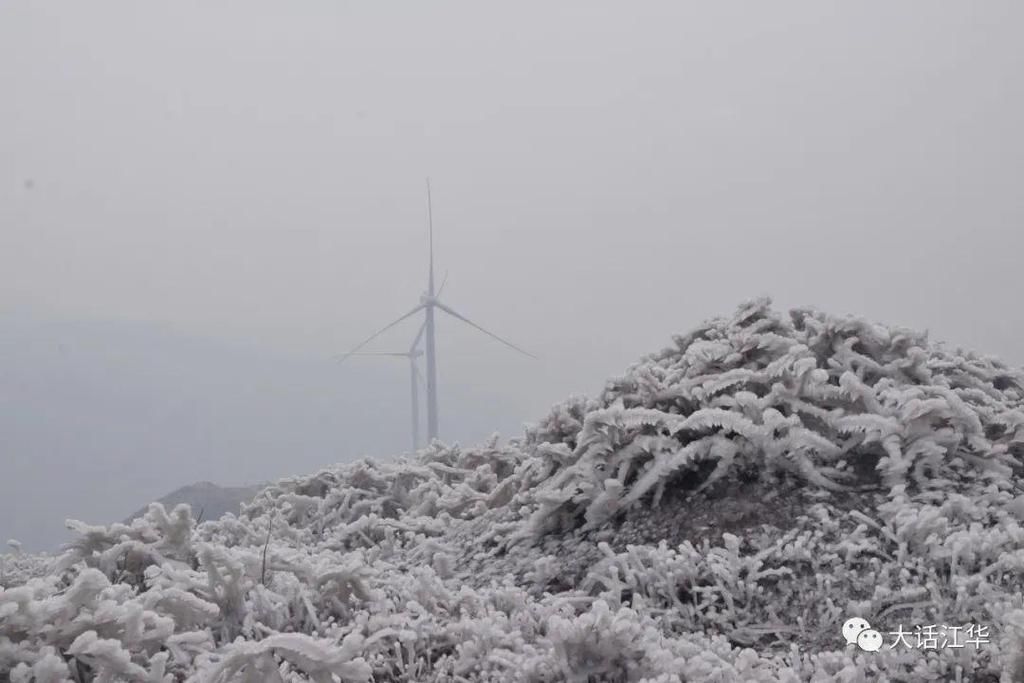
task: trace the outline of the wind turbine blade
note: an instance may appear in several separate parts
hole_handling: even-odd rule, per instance
[[[435,300],[433,305],[469,325],[475,328],[518,352],[531,358],[537,359],[537,356],[532,354],[478,325],[449,307]]]
[[[410,346],[408,354],[412,354],[416,349],[424,333],[426,326],[426,321],[420,326],[420,327],[411,345]]]
[[[434,285],[434,261],[433,238],[432,204],[430,180],[428,176],[426,179],[426,186],[428,198],[429,253],[429,264],[428,291],[430,296],[435,296]]]
[[[415,314],[424,308],[424,304],[420,304],[404,315],[377,331],[354,348],[340,357],[339,362],[343,362],[351,355],[357,352],[379,336],[396,325]]]
[[[441,293],[442,293],[448,278],[448,272],[446,269],[444,276],[440,285],[437,292],[436,292],[435,296],[440,297]]]

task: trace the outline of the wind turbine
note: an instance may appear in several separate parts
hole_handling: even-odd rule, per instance
[[[413,389],[414,418],[416,421],[414,429],[414,441],[418,443],[418,405],[417,394],[418,386],[414,354],[420,338],[424,337],[427,372],[427,427],[428,441],[433,441],[438,435],[437,365],[436,361],[435,320],[435,308],[469,325],[518,352],[532,358],[537,357],[512,343],[489,331],[440,301],[439,296],[440,290],[435,291],[432,210],[432,204],[429,177],[427,183],[429,246],[428,280],[426,293],[420,297],[420,303],[407,313],[377,331],[341,357],[341,361],[360,352],[366,345],[391,328],[422,311],[425,315],[424,322],[409,352],[402,354],[410,358]]]
[[[418,347],[424,333],[426,323],[423,322],[407,352],[372,352],[354,351],[344,355],[340,360],[344,361],[348,356],[369,356],[407,358],[410,366],[411,416],[411,436],[413,452],[421,447],[420,438],[420,416],[419,383],[423,376],[417,364],[417,359],[425,354]],[[438,297],[443,290],[447,281],[447,271],[438,290]]]
[[[345,355],[395,357],[408,359],[410,371],[411,405],[411,428],[412,448],[415,452],[420,446],[419,387],[420,372],[416,360],[424,354],[418,347],[425,328],[425,322],[419,330],[408,350],[404,352],[351,352]]]

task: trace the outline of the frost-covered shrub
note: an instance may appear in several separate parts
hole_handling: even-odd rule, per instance
[[[572,454],[563,456],[567,466],[544,483],[540,511],[532,523],[537,534],[563,527],[548,517],[596,527],[631,506],[648,501],[656,506],[667,490],[692,472],[701,477],[697,490],[711,486],[739,468],[789,473],[825,490],[841,491],[876,485],[942,489],[949,480],[970,477],[1004,482],[1020,464],[1015,455],[1024,453],[1024,375],[997,362],[969,355],[952,355],[911,331],[885,328],[856,319],[839,319],[807,310],[793,311],[788,318],[770,309],[768,300],[759,300],[742,307],[731,319],[712,322],[677,340],[675,347],[644,359],[621,378],[610,382],[600,401],[577,422],[561,417],[578,411],[578,400],[554,410],[543,427],[532,430],[534,442],[554,429],[558,445],[573,443]],[[575,434],[556,431],[581,422]]]
[[[208,683],[330,681],[875,681],[1018,680],[1024,673],[1024,493],[1019,478],[1024,452],[1024,376],[998,361],[940,347],[914,332],[803,310],[781,315],[759,300],[676,339],[672,347],[641,360],[596,397],[572,397],[507,445],[492,439],[471,449],[434,443],[411,458],[390,462],[361,460],[273,483],[237,514],[197,524],[186,505],[168,511],[158,504],[130,524],[93,526],[71,521],[76,538],[58,559],[6,554],[0,567],[0,681],[127,681]],[[992,641],[982,649],[855,651],[842,640],[839,626],[853,614],[877,624],[985,623]],[[713,526],[739,500],[755,508],[754,521],[726,528]],[[695,519],[713,523],[700,534]]]
[[[9,588],[21,585],[30,579],[44,575],[49,571],[53,563],[53,558],[47,555],[39,554],[29,554],[21,551],[20,546],[12,546],[12,552],[0,555],[0,586]]]

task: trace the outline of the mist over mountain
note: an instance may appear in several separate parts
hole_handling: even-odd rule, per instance
[[[1024,318],[1020,279],[1024,239],[1024,1],[915,3],[755,2],[537,3],[125,3],[0,1],[0,337],[0,683],[557,683],[820,683],[1024,681]],[[421,328],[423,448],[411,446],[408,359],[338,355],[406,352]]]
[[[253,343],[231,343],[185,335],[163,325],[122,321],[53,319],[9,313],[0,316],[0,449],[5,473],[0,479],[0,538],[18,538],[28,550],[52,549],[67,538],[63,520],[70,517],[101,523],[124,519],[142,506],[182,486],[205,480],[222,486],[247,485],[368,455],[391,457],[409,450],[408,365],[378,358],[338,365],[336,359],[279,354]],[[447,439],[478,440],[498,430],[508,435],[519,431],[526,411],[487,391],[483,382],[472,386],[449,384],[442,386],[442,428]]]

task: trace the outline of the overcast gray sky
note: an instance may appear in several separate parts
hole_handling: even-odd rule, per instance
[[[779,306],[809,305],[933,331],[933,335],[1022,363],[1021,253],[1024,246],[1024,40],[1024,5],[1014,0],[977,2],[419,2],[39,2],[4,0],[0,10],[0,311],[55,320],[149,322],[185,335],[315,363],[345,348],[414,305],[425,284],[425,175],[433,179],[438,270],[451,272],[444,298],[459,311],[542,356],[532,363],[448,319],[439,327],[441,390],[476,387],[494,397],[495,423],[519,424],[571,392],[597,390],[604,378],[708,316],[730,312],[741,299],[769,293]],[[382,340],[379,348],[402,347],[416,330],[413,323]]]

